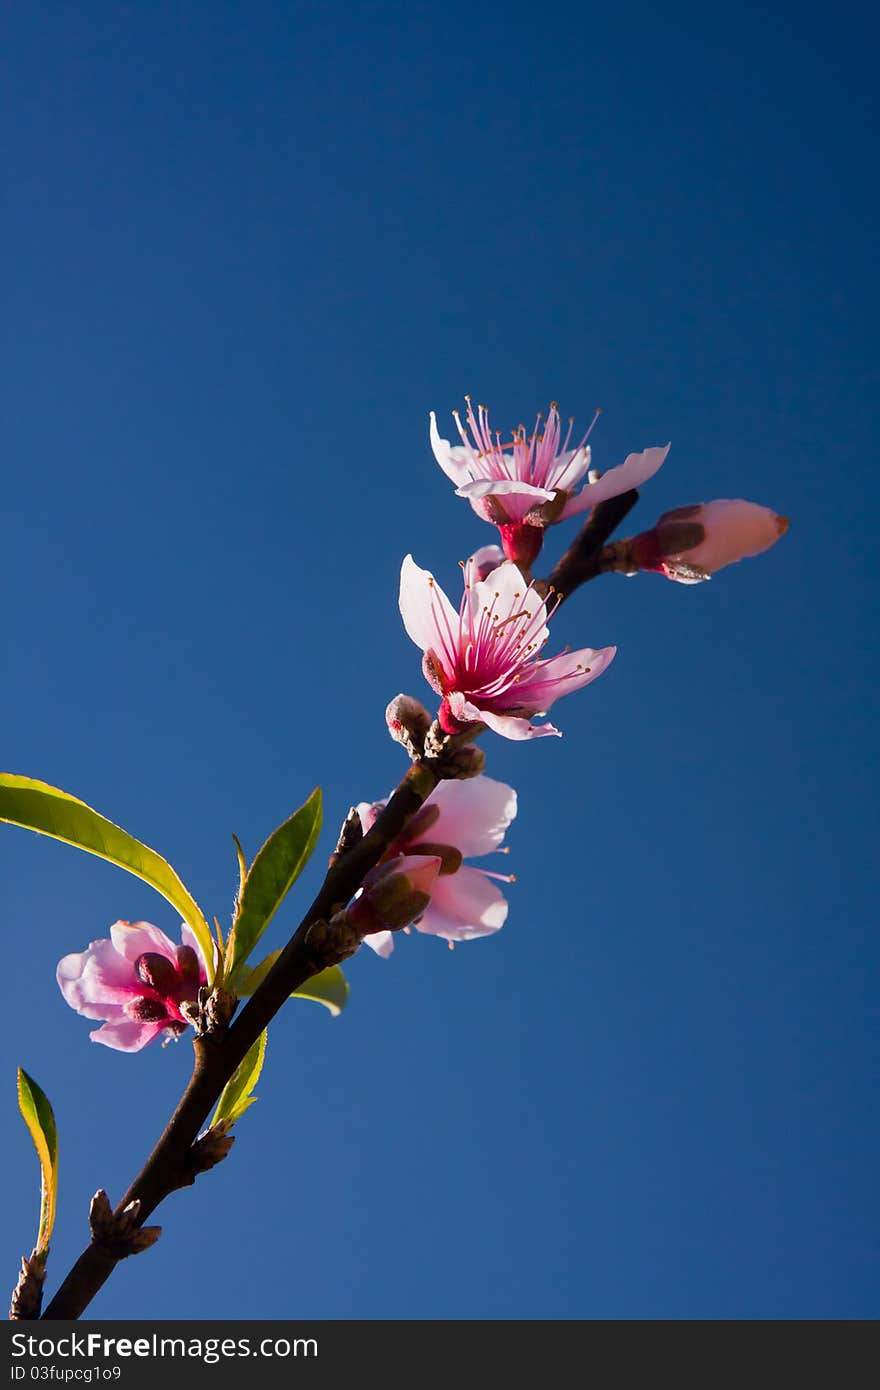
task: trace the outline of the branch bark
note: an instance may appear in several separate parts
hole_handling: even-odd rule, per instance
[[[318,893],[286,947],[238,1017],[221,1037],[207,1036],[194,1040],[194,1065],[191,1079],[164,1131],[145,1164],[115,1209],[119,1215],[131,1201],[140,1201],[139,1226],[171,1192],[194,1181],[197,1169],[191,1158],[193,1144],[224,1087],[247,1052],[292,993],[314,975],[348,955],[332,929],[313,932],[316,923],[329,921],[336,909],[348,903],[389,846],[435,788],[443,772],[439,758],[413,763],[368,834],[332,862]],[[80,1256],[41,1316],[45,1319],[78,1319],[114,1270],[118,1260],[103,1246],[92,1240]]]
[[[580,586],[602,573],[601,562],[602,550],[611,536],[635,505],[639,497],[638,490],[631,490],[600,504],[595,508],[573,543],[557,563],[548,580],[563,599],[568,598]]]

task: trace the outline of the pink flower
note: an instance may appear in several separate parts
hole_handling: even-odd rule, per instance
[[[194,933],[186,924],[182,924],[182,945],[177,947],[161,930],[149,923],[118,921],[110,927],[110,938],[91,943],[85,952],[66,955],[57,966],[57,980],[65,1000],[82,1016],[106,1022],[90,1034],[91,1039],[121,1051],[138,1051],[164,1033],[168,1039],[181,1034],[188,1025],[179,1005],[196,999],[200,985],[208,982],[204,960]]]
[[[547,660],[538,657],[548,638],[547,605],[509,560],[497,568],[483,581],[474,580],[472,559],[464,565],[464,593],[457,613],[432,575],[407,556],[401,569],[400,608],[407,634],[424,653],[423,669],[427,680],[443,697],[438,716],[446,733],[461,732],[468,724],[481,722],[505,737],[516,740],[559,733],[551,724],[532,725],[531,716],[546,713],[557,698],[594,680],[605,670],[616,652],[614,647],[566,652]]]
[[[515,789],[483,775],[465,781],[442,781],[396,843],[391,846],[388,854],[439,856],[440,870],[430,890],[430,903],[415,924],[416,930],[452,941],[467,940],[496,932],[504,923],[508,912],[508,902],[492,880],[512,881],[511,877],[461,863],[463,858],[482,856],[498,850],[518,807]],[[390,930],[365,936],[364,941],[382,957],[390,956],[394,943]],[[386,803],[361,803],[357,808],[366,833]]]
[[[769,508],[743,500],[718,499],[709,503],[679,508],[663,514],[653,529],[629,540],[617,543],[621,556],[621,567],[631,571],[648,570],[660,572],[680,583],[695,583],[706,579],[728,564],[759,554],[772,546],[787,529],[788,521]]]
[[[467,429],[462,424],[457,411],[453,413],[462,443],[454,446],[439,436],[434,411],[430,415],[430,441],[437,462],[456,485],[457,495],[468,498],[476,513],[499,528],[506,556],[528,571],[540,552],[544,527],[595,507],[600,502],[641,485],[661,467],[670,446],[630,454],[623,464],[609,470],[597,481],[579,486],[590,468],[591,452],[587,442],[599,413],[577,446],[569,449],[573,423],[570,419],[564,441],[557,404],[552,402],[545,425],[539,413],[531,436],[520,425],[505,445],[499,432],[492,432],[485,406],[475,414],[467,396]]]

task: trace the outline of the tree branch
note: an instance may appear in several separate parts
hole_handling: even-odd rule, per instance
[[[602,551],[607,541],[635,505],[639,497],[638,490],[632,490],[598,504],[573,543],[560,559],[547,581],[558,591],[561,598],[567,598],[580,586],[602,573],[600,561]]]
[[[318,893],[286,947],[238,1017],[221,1037],[209,1035],[194,1040],[194,1067],[190,1082],[152,1153],[115,1210],[119,1215],[132,1200],[141,1202],[136,1224],[140,1225],[169,1193],[193,1182],[198,1167],[192,1163],[192,1146],[222,1091],[246,1053],[292,993],[314,975],[350,954],[349,942],[331,928],[315,932],[316,923],[327,923],[336,909],[348,903],[389,846],[435,788],[442,775],[442,759],[426,759],[413,763],[367,835],[332,862]],[[115,1269],[118,1259],[93,1240],[80,1256],[41,1316],[45,1319],[77,1319]]]

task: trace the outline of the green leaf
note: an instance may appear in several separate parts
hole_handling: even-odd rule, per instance
[[[33,1141],[41,1167],[41,1197],[39,1227],[36,1247],[37,1253],[46,1255],[55,1221],[57,1188],[57,1162],[58,1154],[57,1133],[53,1111],[46,1095],[35,1081],[19,1067],[18,1072],[18,1102],[20,1111]]]
[[[245,1056],[221,1094],[218,1104],[211,1121],[212,1127],[222,1120],[230,1124],[234,1123],[257,1098],[251,1094],[259,1078],[264,1062],[268,1032],[264,1030]]]
[[[202,912],[172,867],[158,854],[75,797],[40,781],[11,774],[0,774],[0,822],[7,822],[54,838],[102,858],[130,872],[152,886],[170,903],[194,931],[206,960],[209,976],[213,975],[213,953],[211,932]]]
[[[339,966],[331,966],[312,977],[290,995],[290,997],[308,999],[323,1004],[334,1017],[339,1015],[348,999],[349,987],[347,980]],[[242,967],[236,982],[236,993],[241,997],[248,997],[253,994],[282,952],[276,950],[252,969]]]
[[[228,976],[235,987],[237,975],[312,853],[321,828],[322,816],[321,792],[318,787],[299,810],[275,830],[260,850],[250,867],[240,896],[233,926],[234,934],[233,947]]]
[[[347,1002],[349,991],[349,985],[341,969],[337,966],[331,966],[314,976],[293,992],[290,997],[313,1000],[324,1005],[333,1016],[338,1016]]]

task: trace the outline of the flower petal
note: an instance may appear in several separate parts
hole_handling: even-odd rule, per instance
[[[548,487],[551,483],[554,489],[562,491],[569,491],[573,489],[589,469],[591,462],[591,449],[589,445],[573,451],[568,454],[559,455],[548,479]]]
[[[442,589],[429,572],[420,568],[410,555],[406,555],[401,570],[399,605],[405,628],[412,641],[424,651],[432,650],[447,663],[449,671],[454,668],[455,650],[454,634],[458,631],[459,618]]]
[[[113,1049],[128,1052],[138,1051],[156,1039],[165,1029],[166,1025],[164,1021],[143,1023],[128,1019],[122,1019],[118,1021],[107,1022],[101,1028],[90,1033],[90,1038]]]
[[[56,978],[63,996],[68,1004],[83,1016],[95,1019],[110,1019],[121,1015],[123,1006],[129,1000],[143,993],[143,989],[137,980],[131,963],[118,953],[110,940],[105,939],[91,943],[85,952],[68,954],[58,963]]]
[[[623,463],[607,471],[597,482],[588,484],[576,495],[569,499],[562,512],[563,519],[590,509],[599,503],[640,486],[657,472],[662,465],[669,451],[670,445],[651,447],[639,453],[630,453]]]
[[[453,845],[465,857],[480,856],[491,852],[502,843],[506,831],[517,812],[517,794],[511,786],[482,775],[471,779],[442,781],[425,803],[439,808],[439,817],[430,827],[430,838],[434,843]]]
[[[455,874],[439,878],[435,884],[430,904],[421,918],[415,925],[420,932],[439,936],[449,940],[464,940],[486,935],[498,930],[504,923],[508,914],[508,903],[494,882],[478,869],[465,865]]]
[[[550,501],[556,493],[552,491],[515,479],[479,479],[462,485],[456,489],[456,495],[473,499],[479,499],[488,496],[501,496],[516,495],[526,497],[535,502]]]
[[[165,956],[172,962],[176,962],[176,946],[160,929],[147,922],[141,921],[133,923],[125,921],[118,921],[111,926],[110,933],[113,945],[122,957],[134,963],[140,955],[149,952],[156,952]]]
[[[452,446],[448,440],[441,438],[437,428],[435,412],[431,411],[429,432],[431,445],[436,461],[451,480],[457,484],[468,480],[470,476],[469,466],[469,452],[463,446]]]
[[[492,612],[504,621],[514,614],[526,612],[542,625],[538,628],[531,627],[529,640],[537,649],[546,641],[549,633],[546,623],[546,604],[529,584],[518,567],[512,561],[506,561],[490,573],[485,580],[472,583],[466,592],[467,604],[472,623],[476,626],[480,621],[480,614],[485,610]]]
[[[485,710],[478,710],[476,716],[492,730],[502,736],[511,740],[518,741],[549,735],[561,737],[561,732],[549,723],[538,725],[531,724],[529,718]]]
[[[363,936],[363,943],[371,948],[376,954],[385,959],[389,958],[394,949],[394,933],[390,931],[381,931]]]
[[[525,675],[517,687],[518,696],[524,707],[531,707],[537,712],[545,713],[559,697],[590,683],[605,671],[616,654],[616,647],[608,647],[600,650],[586,649],[565,653],[537,664],[534,670]]]

